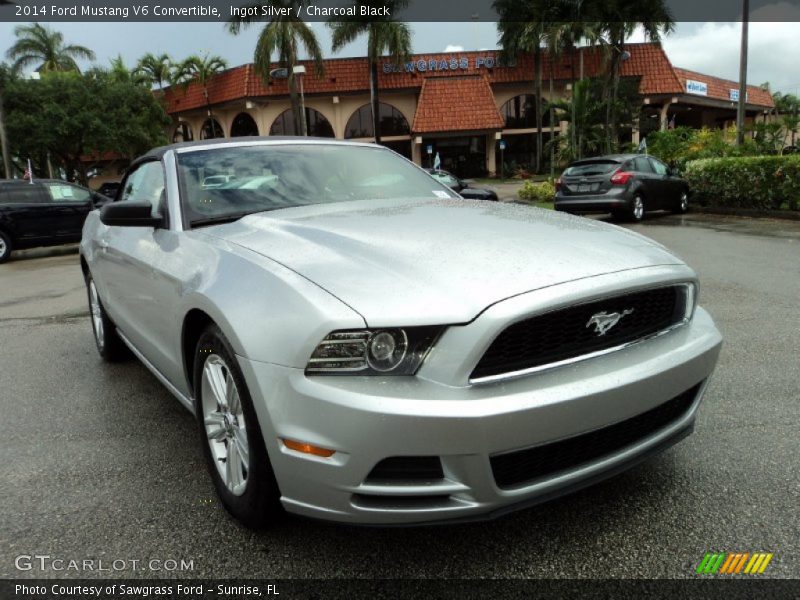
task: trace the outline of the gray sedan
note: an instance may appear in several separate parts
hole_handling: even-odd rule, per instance
[[[552,498],[613,475],[670,446],[690,432],[722,341],[710,316],[696,305],[699,287],[695,273],[667,249],[639,235],[612,225],[518,205],[465,200],[399,155],[375,145],[300,138],[249,138],[180,144],[156,149],[134,162],[116,200],[87,218],[80,250],[97,349],[109,362],[133,353],[194,415],[210,475],[223,505],[242,522],[257,527],[277,518],[285,511],[339,522],[401,524],[486,518]],[[203,181],[225,176],[227,185],[208,187]],[[263,177],[270,185],[233,185]]]

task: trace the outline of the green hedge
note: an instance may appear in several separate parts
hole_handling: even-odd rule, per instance
[[[517,192],[520,199],[532,202],[544,202],[553,203],[555,195],[555,188],[553,183],[549,181],[540,182],[536,183],[528,180],[524,182],[522,188]]]
[[[701,159],[688,162],[683,173],[696,199],[702,204],[718,206],[759,209],[783,209],[797,210],[800,203],[800,156],[784,156],[734,157]]]

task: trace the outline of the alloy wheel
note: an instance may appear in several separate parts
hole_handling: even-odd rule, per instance
[[[212,458],[222,481],[230,492],[236,496],[240,496],[245,492],[248,480],[250,455],[249,446],[241,400],[231,371],[219,355],[211,353],[206,360],[203,368],[201,385],[203,420]]]
[[[642,199],[640,196],[636,196],[633,201],[633,209],[632,211],[634,219],[638,221],[642,219],[644,215],[644,204]]]
[[[89,286],[90,309],[95,337],[98,347],[102,350],[104,346],[104,327],[101,307],[96,287],[94,281],[90,279]]]

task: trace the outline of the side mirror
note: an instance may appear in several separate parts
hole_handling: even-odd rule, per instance
[[[152,227],[156,228],[164,226],[164,219],[162,216],[152,217],[152,205],[148,202],[126,201],[124,202],[115,202],[104,205],[100,213],[100,220],[106,225],[111,226],[134,227]]]
[[[109,198],[97,192],[93,192],[91,196],[91,202],[94,208],[100,208],[110,201]]]

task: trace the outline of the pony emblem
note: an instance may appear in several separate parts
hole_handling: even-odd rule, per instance
[[[593,314],[586,325],[587,328],[591,326],[595,327],[595,332],[599,336],[603,336],[620,321],[622,317],[633,313],[635,309],[627,309],[621,312],[608,313],[604,312]]]

